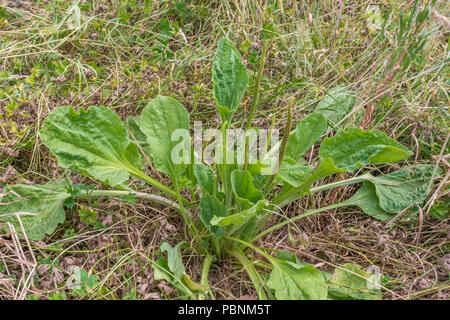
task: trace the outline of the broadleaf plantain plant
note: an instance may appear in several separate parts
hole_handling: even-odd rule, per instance
[[[381,295],[379,286],[371,284],[369,274],[356,265],[348,264],[336,269],[334,275],[319,271],[314,266],[298,261],[295,255],[284,252],[269,255],[270,250],[256,247],[255,242],[263,236],[301,218],[324,211],[346,206],[358,206],[366,213],[379,220],[387,220],[414,204],[420,203],[425,199],[438,172],[432,165],[409,166],[388,174],[375,176],[366,173],[332,183],[315,185],[324,178],[339,173],[352,173],[368,165],[401,161],[412,154],[406,147],[379,131],[364,131],[358,128],[340,129],[336,135],[321,142],[315,167],[306,164],[303,156],[328,130],[327,120],[321,112],[309,114],[291,130],[292,100],[288,105],[288,122],[283,140],[268,151],[279,150],[276,166],[260,161],[252,161],[248,155],[251,144],[249,139],[245,140],[245,163],[235,163],[236,154],[228,146],[226,130],[233,125],[233,117],[245,93],[248,80],[247,71],[238,52],[230,40],[224,38],[219,41],[213,64],[213,92],[222,124],[213,164],[208,165],[204,160],[193,164],[194,153],[190,139],[181,139],[175,133],[180,129],[189,130],[190,116],[186,109],[172,97],[158,96],[148,104],[139,117],[129,118],[125,126],[114,111],[104,107],[92,107],[76,111],[70,107],[58,107],[46,118],[39,132],[41,140],[56,157],[59,165],[103,183],[114,190],[83,190],[74,194],[66,181],[61,180],[38,186],[18,185],[5,187],[0,197],[0,223],[13,227],[33,240],[41,240],[46,234],[50,235],[65,218],[63,206],[68,199],[79,198],[132,196],[150,200],[172,208],[182,216],[197,251],[205,257],[200,284],[193,281],[185,273],[180,251],[187,243],[181,243],[172,248],[168,243],[161,244],[161,252],[167,252],[167,256],[151,262],[155,270],[155,278],[169,281],[187,298],[214,298],[214,294],[208,284],[208,273],[212,263],[228,258],[235,259],[245,268],[261,299],[379,299]],[[354,196],[339,203],[308,211],[269,227],[265,226],[271,215],[301,197],[329,189],[357,183],[363,183]],[[171,188],[144,173],[145,159],[151,159],[154,168],[171,179]],[[134,190],[125,184],[131,176],[155,188],[161,194],[150,194]],[[255,260],[254,254],[261,256],[270,263]],[[174,155],[182,159],[187,161],[174,161]],[[230,154],[233,161],[225,161]],[[198,217],[194,214],[199,207]]]

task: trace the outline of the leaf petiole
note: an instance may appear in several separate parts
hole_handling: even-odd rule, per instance
[[[150,185],[155,187],[169,195],[177,199],[178,199],[178,193],[164,185],[152,178],[147,175],[141,171],[134,171],[129,173],[149,184]],[[181,198],[182,202],[187,205],[190,206],[191,204],[188,200],[182,197]]]
[[[251,262],[250,262],[242,251],[236,248],[227,252],[231,255],[235,257],[244,267],[252,282],[257,292],[258,296],[260,300],[268,300],[267,295],[262,286],[264,282],[262,278],[256,270]],[[230,238],[228,239],[233,240],[247,244],[247,243],[242,241],[238,241],[240,239]]]
[[[296,200],[307,194],[310,194],[322,191],[339,187],[352,184],[358,183],[366,181],[370,181],[374,178],[371,174],[367,173],[360,176],[339,181],[311,188],[307,190],[306,184],[303,184],[299,187],[285,194],[280,196],[276,199],[275,199],[274,203],[281,207],[283,207]],[[308,182],[309,185],[313,183]],[[318,180],[317,178],[314,182]]]
[[[262,232],[252,239],[252,243],[259,239],[265,235],[286,225],[290,223],[306,217],[317,213],[342,207],[352,205],[351,201],[346,201],[316,209],[307,211],[304,213],[295,217],[290,219],[288,217],[288,219],[269,228]]]
[[[208,292],[213,299],[214,299],[214,295],[209,285],[208,280],[208,274],[212,263],[214,258],[214,256],[210,254],[208,254],[205,259],[203,264],[200,285],[208,289]],[[203,295],[199,295],[199,299],[203,300],[204,296]]]
[[[174,201],[166,198],[162,196],[142,192],[138,192],[118,190],[95,190],[89,191],[83,191],[80,195],[76,196],[80,198],[101,197],[119,197],[126,196],[132,194],[136,197],[149,200],[170,207],[176,211],[180,213],[180,208],[178,204]]]

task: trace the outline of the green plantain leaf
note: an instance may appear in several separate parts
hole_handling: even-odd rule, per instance
[[[340,168],[336,167],[332,159],[331,158],[327,158],[325,159],[324,159],[320,162],[318,167],[314,170],[313,175],[309,178],[302,184],[307,184],[308,186],[317,181],[321,179],[331,175],[335,173],[340,173],[345,172],[345,170]]]
[[[132,141],[136,140],[139,146],[143,149],[145,153],[149,156],[151,155],[151,150],[150,146],[147,141],[145,134],[141,131],[140,126],[140,118],[138,117],[129,117],[126,123],[128,128],[133,136],[129,138]]]
[[[285,157],[277,173],[280,178],[285,182],[289,184],[290,186],[297,187],[303,183],[308,177],[310,177],[314,168],[310,166],[302,165],[298,164],[293,158]]]
[[[181,279],[185,271],[185,268],[182,259],[181,254],[181,250],[180,250],[182,246],[187,244],[186,242],[182,242],[178,243],[175,247],[169,246],[171,245],[166,242],[165,242],[160,246],[161,252],[167,252],[167,258],[168,266],[170,270],[174,275],[176,278]]]
[[[349,90],[343,85],[339,85],[327,91],[327,95],[321,100],[317,106],[316,111],[320,113],[333,123],[337,123],[348,114],[352,110],[356,100],[355,93]]]
[[[295,262],[276,259],[271,259],[273,266],[273,270],[267,283],[267,285],[270,289],[275,290],[275,297],[279,300],[325,300],[327,297],[327,286],[323,274],[317,269],[310,265],[299,264]]]
[[[214,196],[209,194],[204,194],[200,201],[200,206],[201,210],[200,211],[199,216],[201,220],[207,229],[217,237],[221,237],[223,234],[223,228],[221,227],[212,225],[211,221],[215,216],[220,217],[225,217],[228,215],[228,211],[225,205],[221,202]]]
[[[123,125],[117,114],[105,107],[92,107],[87,110],[81,109],[77,112],[71,107],[58,107],[45,120],[43,126],[39,132],[41,138],[44,143],[57,158],[59,165],[64,168],[70,168],[75,171],[101,181],[111,186],[117,186],[125,182],[129,177],[131,173],[138,171],[141,165],[141,157],[136,144],[131,142]]]
[[[350,172],[354,171],[368,164],[375,164],[393,162],[403,160],[412,154],[408,149],[395,140],[390,138],[384,133],[375,130],[371,131],[363,131],[358,128],[350,128],[338,132],[336,136],[324,140],[321,145],[319,152],[320,159],[332,158],[335,166]]]
[[[382,296],[379,288],[376,283],[372,283],[374,280],[371,274],[362,270],[360,265],[348,263],[341,266],[341,268],[336,268],[331,279],[328,282],[328,293],[331,299],[348,300],[380,300]]]
[[[181,293],[187,296],[190,296],[191,300],[197,298],[191,290],[204,290],[204,288],[190,279],[190,278],[185,272],[184,265],[182,261],[180,248],[188,243],[184,242],[179,243],[174,247],[172,247],[166,242],[161,245],[161,252],[167,252],[167,258],[160,256],[160,258],[152,263],[154,270],[154,280],[166,280],[171,284]]]
[[[392,218],[392,215],[384,211],[380,206],[380,202],[378,197],[376,193],[375,185],[373,183],[366,181],[358,191],[347,201],[349,205],[354,205],[359,207],[367,214],[379,220],[384,221]]]
[[[327,121],[323,115],[319,113],[312,113],[300,121],[297,125],[296,129],[291,133],[287,143],[285,156],[290,157],[297,161],[302,157],[307,150],[317,141],[327,128]]]
[[[208,167],[202,164],[195,164],[194,167],[194,173],[198,183],[203,193],[207,193],[211,195],[214,195],[215,191],[215,181],[214,174],[211,168]]]
[[[172,135],[176,130],[185,131],[188,135],[189,131],[189,114],[185,108],[176,100],[170,97],[158,96],[150,102],[143,111],[140,117],[140,129],[146,136],[151,149],[151,155],[157,170],[165,173],[174,179],[183,173],[183,163],[175,163],[172,156],[172,152],[176,146],[179,146],[179,139],[176,141],[172,141]],[[181,153],[176,155],[184,158],[190,150],[190,145],[189,141],[183,139]],[[190,161],[190,156],[185,160]]]
[[[269,205],[269,202],[266,200],[260,200],[254,205],[250,208],[228,216],[223,217],[219,217],[215,216],[211,219],[210,224],[218,226],[227,226],[232,224],[237,225],[241,225],[247,222],[258,214],[265,207]]]
[[[245,170],[234,169],[231,174],[231,185],[233,190],[241,205],[243,210],[248,209],[263,198],[262,192],[254,186],[253,182],[253,178],[250,172]]]
[[[247,70],[241,60],[241,56],[230,40],[225,38],[219,40],[215,56],[213,62],[213,91],[216,102],[222,122],[230,120],[241,101],[245,92],[248,80]]]
[[[169,267],[168,264],[168,260],[162,257],[161,257],[156,261],[155,261],[153,265],[154,271],[154,280],[165,280],[175,285],[180,285],[180,283],[174,276],[171,272]]]
[[[66,190],[66,183],[63,180],[43,185],[18,185],[7,187],[3,190],[2,198],[0,194],[0,222],[8,222],[14,225],[17,232],[23,233],[17,215],[18,215],[23,225],[28,238],[38,241],[43,239],[46,234],[50,235],[54,232],[58,224],[64,222],[65,218],[65,213],[63,207],[63,202],[71,196]]]
[[[274,171],[269,168],[271,168],[270,163],[264,162],[265,159],[261,160],[257,159],[254,163],[248,163],[247,169],[251,174],[253,177],[263,175],[264,171],[267,170],[266,172],[268,171],[272,172]]]
[[[345,170],[336,167],[333,162],[332,158],[328,158],[321,161],[318,167],[314,170],[312,174],[302,181],[301,184],[294,188],[290,188],[287,190],[283,190],[274,200],[274,204],[280,205],[282,207],[286,205],[300,196],[306,194],[310,193],[309,186],[321,179],[331,175],[335,173],[345,172]]]
[[[450,198],[448,197],[440,201],[436,201],[434,205],[432,206],[430,210],[429,215],[437,219],[442,220],[446,219],[450,217],[450,209],[449,211],[450,205]]]
[[[383,133],[376,131],[363,131],[358,128],[351,128],[339,132],[335,137],[323,140],[318,156],[322,159],[319,165],[308,177],[307,170],[310,169],[303,168],[306,174],[298,176],[301,183],[292,188],[286,188],[275,198],[274,203],[283,206],[296,199],[301,195],[309,193],[309,186],[321,179],[336,173],[355,170],[368,163],[379,163],[397,161],[409,156],[410,152],[404,147],[393,139],[389,138]],[[292,186],[296,179],[289,180],[289,175],[285,174],[281,178]],[[284,163],[284,168],[289,169],[289,164],[293,162],[288,158],[286,163]],[[370,175],[370,181],[377,178]],[[301,172],[301,168],[296,168]],[[375,214],[373,210],[371,214]]]
[[[345,201],[347,204],[359,206],[364,212],[379,220],[386,220],[392,218],[394,214],[400,213],[411,205],[420,203],[425,200],[430,190],[431,181],[433,177],[434,165],[417,165],[404,168],[385,175],[375,177],[366,173],[367,179],[353,197]]]
[[[434,165],[417,165],[413,166],[409,166],[382,176],[377,180],[381,182],[374,182],[377,195],[380,201],[380,206],[384,211],[392,213],[398,213],[402,211],[412,204],[418,204],[425,200],[430,191],[431,182],[433,177]],[[436,174],[440,174],[438,170]]]

